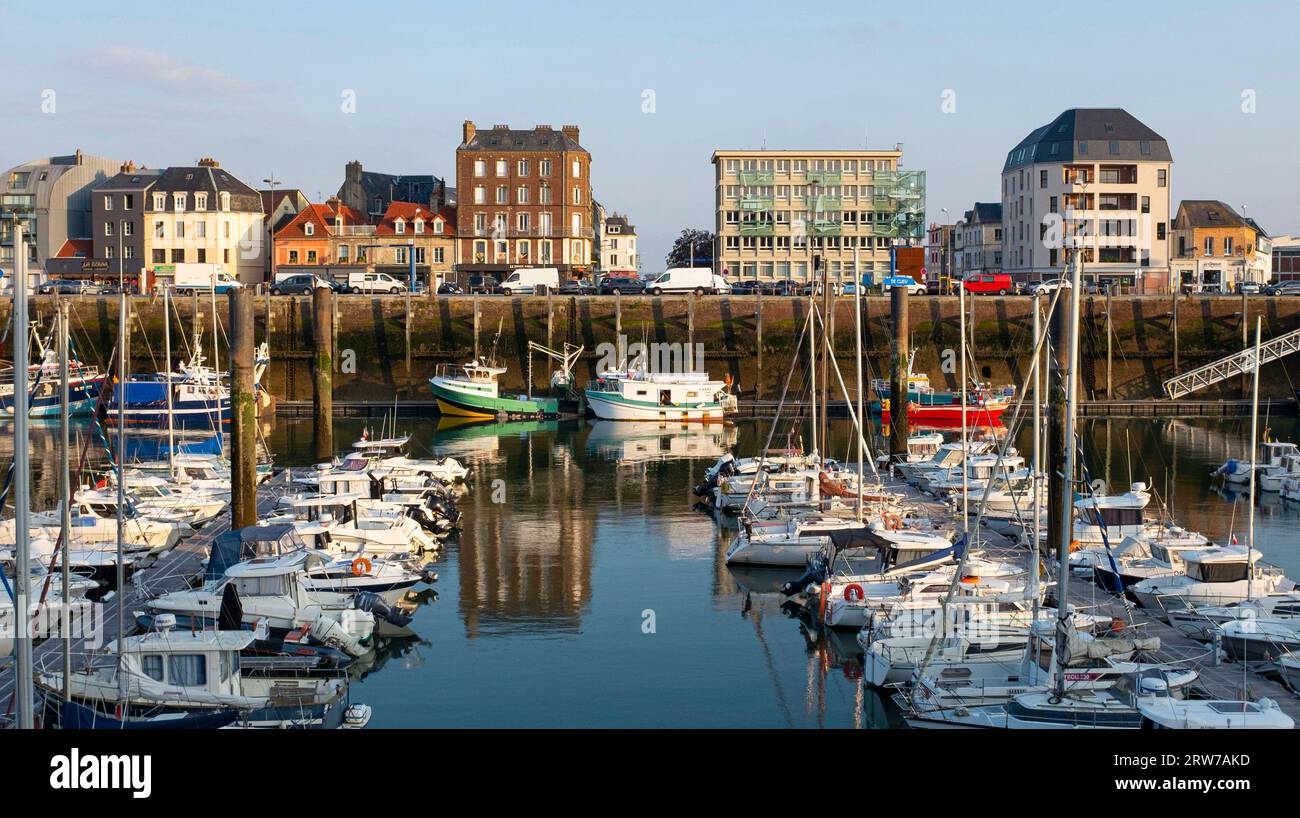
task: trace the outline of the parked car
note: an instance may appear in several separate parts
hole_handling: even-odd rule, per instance
[[[1261,290],[1261,294],[1271,296],[1291,296],[1300,295],[1300,279],[1277,282],[1266,286]]]
[[[735,281],[731,286],[731,295],[753,295],[757,293],[761,290],[761,286],[759,282],[753,280]]]
[[[963,289],[967,292],[974,294],[994,294],[1004,296],[1015,291],[1015,287],[1009,274],[999,273],[995,274],[973,274],[966,277],[962,283]]]
[[[1240,282],[1237,287],[1237,292],[1240,294],[1251,295],[1256,295],[1261,293],[1261,288],[1259,284],[1255,282]]]
[[[764,282],[763,287],[764,295],[783,296],[793,296],[798,294],[799,290],[798,286],[792,281],[784,279],[772,282]]]
[[[1063,279],[1056,278],[1027,283],[1022,290],[1023,294],[1031,296],[1038,294],[1038,293],[1049,294],[1062,287],[1070,287],[1070,282]]]
[[[54,293],[80,295],[101,294],[105,290],[102,286],[92,281],[81,279],[61,279],[44,283],[38,287],[37,292],[43,294],[50,294]]]
[[[469,276],[466,290],[471,294],[494,294],[500,292],[500,282],[498,278],[494,276],[486,274],[474,274]]]
[[[926,284],[913,280],[912,284],[908,286],[909,294],[914,295],[924,295],[927,293]],[[893,287],[887,283],[881,285],[883,293],[889,293]]]
[[[585,296],[595,294],[596,289],[592,283],[585,279],[567,279],[561,283],[557,291],[563,295],[580,295]]]
[[[614,294],[642,294],[645,290],[645,284],[638,278],[630,276],[606,276],[600,281],[598,292],[603,295]]]
[[[337,292],[339,287],[337,283],[322,279],[313,274],[295,274],[284,277],[273,283],[270,288],[270,295],[283,295],[310,294],[317,286],[325,286],[329,287]]]
[[[458,284],[453,282],[445,282],[440,284],[437,290],[437,295],[459,295],[464,293],[464,289]]]

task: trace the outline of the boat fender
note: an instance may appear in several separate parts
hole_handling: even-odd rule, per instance
[[[843,597],[846,602],[852,603],[857,602],[865,598],[865,592],[862,586],[856,583],[850,583],[844,590]]]
[[[821,588],[821,592],[819,595],[819,619],[824,622],[826,612],[827,602],[830,592],[830,585],[829,581],[823,581]]]

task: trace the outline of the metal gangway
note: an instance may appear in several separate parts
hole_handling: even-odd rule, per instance
[[[1202,388],[1235,376],[1253,372],[1255,368],[1255,349],[1251,347],[1167,380],[1162,384],[1170,399],[1178,399]],[[1261,365],[1275,361],[1300,350],[1300,330],[1294,330],[1261,343],[1260,356]]]

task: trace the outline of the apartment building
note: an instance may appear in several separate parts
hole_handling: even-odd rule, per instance
[[[604,218],[600,225],[600,273],[607,275],[637,275],[639,262],[636,231],[626,216],[615,213]]]
[[[1242,216],[1229,206],[1219,200],[1183,200],[1179,205],[1172,232],[1171,272],[1173,284],[1183,292],[1234,292],[1241,283],[1268,284],[1272,274],[1272,246],[1269,237],[1253,220]]]
[[[942,286],[950,282],[954,275],[954,239],[955,225],[931,223],[927,229],[926,252],[926,268],[927,280],[939,283]]]
[[[889,273],[891,244],[921,244],[924,240],[925,172],[900,170],[901,150],[720,150],[714,151],[716,227],[715,270],[724,276],[752,280],[808,280],[817,256],[833,282],[851,282],[857,275],[872,275],[877,282]]]
[[[261,282],[265,274],[265,227],[260,194],[208,157],[191,166],[171,167],[161,170],[136,169],[129,162],[120,173],[95,188],[92,196],[94,261],[113,274],[120,268],[131,278],[146,270],[166,277],[177,263],[221,263],[229,274],[248,284]]]
[[[1044,126],[1035,129],[1007,154],[1002,174],[1003,270],[1022,283],[1061,275],[1067,260],[1064,251],[1078,249],[1088,279],[1118,284],[1142,292],[1168,292],[1170,282],[1169,239],[1171,215],[1171,152],[1165,139],[1123,109],[1069,109]]]
[[[956,278],[963,279],[968,275],[993,274],[1002,272],[1003,228],[1002,224],[1003,208],[1001,204],[976,202],[972,209],[965,211],[963,218],[953,228],[953,248],[954,270]]]
[[[558,130],[543,124],[530,130],[512,129],[506,124],[479,131],[473,122],[466,119],[456,161],[458,206],[456,231],[459,250],[456,268],[460,274],[488,273],[501,277],[517,267],[544,266],[558,268],[562,275],[580,275],[591,271],[596,252],[590,177],[591,155],[579,144],[579,127],[567,125]]]
[[[45,157],[18,165],[0,175],[0,270],[5,276],[12,270],[14,258],[13,221],[22,223],[27,251],[27,271],[35,282],[50,260],[57,256],[69,240],[88,239],[91,234],[91,189],[119,171],[121,161],[87,155],[78,150],[72,155]]]

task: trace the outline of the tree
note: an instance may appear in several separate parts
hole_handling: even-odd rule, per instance
[[[681,234],[675,241],[666,259],[666,266],[670,268],[691,266],[700,267],[712,267],[716,237],[712,231],[688,228],[682,230]]]

